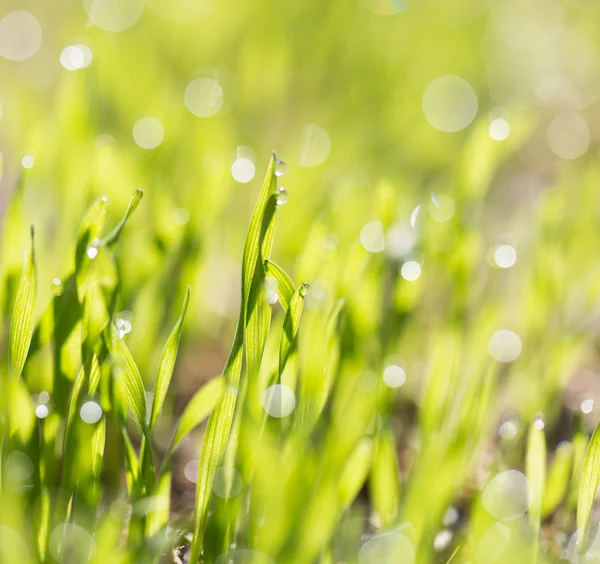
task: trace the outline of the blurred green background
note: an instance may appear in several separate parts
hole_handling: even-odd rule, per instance
[[[72,267],[73,242],[83,212],[96,197],[108,195],[112,223],[120,217],[136,187],[144,190],[144,201],[131,220],[118,253],[122,282],[119,308],[133,313],[128,343],[146,382],[152,380],[162,343],[176,315],[186,284],[193,289],[177,376],[175,410],[205,381],[222,371],[239,307],[241,256],[248,220],[272,150],[288,163],[280,182],[290,197],[280,208],[273,256],[299,281],[312,283],[308,311],[323,312],[340,296],[347,300],[349,329],[341,346],[346,371],[381,373],[387,365],[402,365],[407,379],[381,407],[395,433],[402,480],[414,470],[402,505],[419,533],[436,529],[423,511],[428,488],[439,469],[439,442],[459,449],[462,463],[447,462],[452,477],[428,494],[439,499],[430,514],[440,514],[473,474],[475,490],[485,482],[470,463],[481,435],[494,445],[481,464],[523,467],[524,427],[543,416],[550,450],[581,426],[588,431],[596,421],[593,400],[600,400],[597,347],[600,282],[600,203],[598,154],[600,81],[600,3],[595,0],[349,0],[289,2],[258,0],[47,0],[43,2],[4,0],[0,7],[0,150],[2,157],[1,214],[19,185],[23,195],[17,230],[2,239],[1,268],[14,288],[18,281],[30,222],[36,226],[40,313],[53,295],[53,278],[61,279]],[[484,384],[489,370],[497,376],[496,386],[478,404],[483,413],[464,414],[473,388]],[[39,390],[51,380],[50,367],[39,363]],[[502,431],[507,421],[518,421],[506,447]],[[500,352],[495,352],[489,337],[500,329],[515,332],[498,336]],[[477,445],[465,446],[467,429],[477,427]],[[493,359],[507,355],[515,362],[490,365]],[[300,358],[310,358],[310,348],[300,346]],[[11,294],[3,288],[3,312]]]

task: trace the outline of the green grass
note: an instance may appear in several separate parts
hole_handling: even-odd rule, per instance
[[[80,3],[29,3],[44,30],[41,51],[23,63],[0,58],[0,217],[0,562],[154,563],[176,562],[176,555],[209,564],[385,564],[593,562],[599,558],[597,491],[600,480],[597,380],[597,312],[600,299],[599,170],[596,157],[595,106],[576,97],[594,91],[593,59],[600,52],[594,12],[579,11],[572,0],[544,11],[536,4],[534,24],[518,2],[416,1],[393,16],[400,2],[219,2],[213,14],[197,21],[168,22],[159,13],[191,10],[189,2],[148,0],[141,20],[118,34],[88,25]],[[422,95],[434,78],[457,74],[469,82],[478,99],[477,115],[469,126],[453,134],[433,128],[422,108]],[[547,143],[548,123],[573,104],[592,130],[589,152],[576,159],[558,159]],[[199,117],[186,108],[185,87],[198,77],[213,77],[223,88],[223,107],[212,117]],[[57,65],[63,47],[84,42],[94,52],[91,66],[72,72]],[[164,140],[149,150],[134,141],[134,125],[143,117],[156,117],[164,127]],[[563,30],[539,47],[506,45],[524,29],[541,41],[553,25]],[[250,182],[235,181],[230,165],[242,155],[254,162],[257,174]],[[491,337],[504,329],[519,335],[520,353],[498,349]],[[516,247],[516,264],[498,267],[493,254],[503,243]],[[511,131],[502,142],[490,137],[490,119],[505,115]],[[324,162],[319,161],[323,129],[331,143]],[[35,156],[33,169],[20,166],[24,154]],[[551,93],[556,76],[566,88]]]

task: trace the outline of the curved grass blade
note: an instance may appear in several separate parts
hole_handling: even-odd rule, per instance
[[[367,480],[369,469],[371,468],[373,456],[373,440],[365,436],[358,444],[350,456],[341,474],[338,487],[338,496],[340,509],[345,509],[353,502]]]
[[[294,293],[290,302],[289,308],[286,314],[283,324],[280,342],[279,353],[279,377],[280,379],[284,369],[290,352],[295,342],[299,328],[302,313],[304,305],[304,299],[306,294],[307,284],[303,282]]]
[[[578,538],[577,542],[579,554],[583,554],[586,550],[592,512],[595,498],[598,487],[600,483],[600,425],[598,425],[595,430],[588,445],[582,469],[577,508],[577,524]]]
[[[396,451],[396,443],[391,431],[382,431],[375,439],[373,458],[370,481],[370,486],[373,508],[378,514],[384,529],[392,526],[397,516],[398,510],[400,493],[399,472]]]
[[[567,492],[573,464],[574,450],[572,443],[568,442],[563,442],[558,445],[554,459],[549,469],[542,505],[542,517],[545,518],[553,512],[564,498]]]
[[[277,282],[277,295],[280,303],[285,310],[289,309],[290,302],[295,291],[295,286],[290,276],[277,264],[269,260],[265,260],[264,265],[266,277],[271,277]]]
[[[110,234],[105,239],[105,244],[110,247],[114,246],[118,241],[125,226],[129,218],[137,208],[143,196],[143,191],[138,188],[133,194],[126,212],[121,220]]]
[[[187,405],[177,425],[172,439],[165,456],[165,462],[168,462],[170,458],[183,439],[199,425],[212,412],[223,393],[225,385],[224,379],[221,376],[214,378],[199,390],[194,395]]]
[[[163,406],[164,402],[171,380],[177,355],[183,324],[189,303],[191,292],[191,288],[188,286],[185,294],[182,312],[173,329],[162,352],[157,377],[149,425],[151,431]]]
[[[274,172],[276,155],[272,156],[250,223],[245,245],[242,267],[242,300],[238,322],[231,352],[223,372],[227,387],[216,408],[210,416],[204,439],[198,472],[194,518],[194,532],[190,552],[190,562],[196,562],[200,556],[213,478],[216,469],[225,452],[233,422],[241,372],[244,344],[248,342],[247,328],[252,325],[250,333],[262,339],[264,335],[264,307],[259,307],[258,314],[253,317],[256,303],[251,303],[250,296],[253,287],[256,296],[264,298],[264,260],[269,258],[274,234],[275,191],[277,184]],[[248,354],[248,370],[249,378],[258,370],[257,359],[263,354],[256,349]]]
[[[30,243],[26,253],[23,270],[15,301],[9,336],[9,348],[8,352],[10,377],[17,378],[21,376],[25,363],[33,334],[35,321],[36,279],[36,269],[34,249],[34,232],[32,226]]]

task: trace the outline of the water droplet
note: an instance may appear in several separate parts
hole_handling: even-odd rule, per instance
[[[498,432],[501,438],[505,440],[511,440],[515,438],[518,434],[519,430],[519,420],[517,416],[513,414],[509,414],[506,419],[500,426]]]
[[[418,262],[414,261],[407,261],[402,265],[401,270],[401,274],[403,278],[407,281],[413,281],[417,280],[420,276],[421,272],[421,267]]]
[[[277,279],[271,276],[267,276],[264,283],[265,287],[265,293],[267,301],[271,305],[276,303],[278,300],[278,284]]]
[[[98,422],[101,418],[103,413],[101,406],[97,402],[93,401],[86,401],[82,406],[80,410],[80,416],[82,420],[86,423],[90,424],[94,424]]]
[[[277,205],[281,205],[285,204],[288,200],[288,192],[282,187],[280,187],[276,192],[276,201]]]
[[[592,399],[586,399],[582,401],[581,406],[581,410],[584,414],[588,414],[591,413],[594,407],[594,400]]]
[[[303,282],[300,286],[300,292],[303,297],[305,297],[309,295],[311,291],[311,285],[307,282]]]
[[[296,402],[295,395],[292,389],[287,386],[279,384],[275,384],[265,390],[262,400],[263,407],[270,416],[278,418],[282,418],[287,416],[292,413],[295,408]]]
[[[453,532],[447,529],[444,529],[437,534],[434,540],[434,549],[437,551],[443,551],[449,547],[453,537]]]
[[[22,159],[22,166],[27,169],[31,169],[33,168],[35,164],[35,160],[33,156],[29,155],[25,155]]]
[[[389,365],[383,372],[383,379],[386,385],[392,388],[396,388],[401,387],[405,383],[406,377],[405,371],[401,367],[397,365]]]
[[[510,245],[501,245],[496,248],[494,255],[494,260],[498,267],[505,269],[509,268],[515,264],[517,256],[515,248]]]
[[[516,470],[508,470],[497,475],[488,483],[481,498],[483,506],[490,515],[497,519],[504,520],[512,520],[517,518],[524,514],[529,507],[532,496],[532,487],[528,479],[520,472]]]
[[[283,176],[287,171],[287,166],[286,162],[281,159],[277,156],[275,156],[275,159],[274,174],[279,177]]]
[[[446,511],[442,519],[442,522],[445,527],[449,527],[457,523],[459,518],[459,513],[455,506],[450,506]]]
[[[534,428],[538,430],[543,430],[545,426],[544,420],[543,420],[542,416],[539,415],[535,417],[533,424]]]
[[[40,419],[42,419],[46,418],[49,414],[49,409],[47,405],[41,404],[36,407],[35,412],[36,416]]]
[[[87,256],[91,259],[95,259],[97,257],[98,253],[98,251],[97,247],[93,246],[92,246],[88,248],[86,252]]]
[[[495,332],[491,337],[488,346],[488,352],[496,361],[505,363],[513,361],[521,355],[522,344],[520,339],[517,334],[512,331],[503,329]]]
[[[123,338],[125,335],[130,333],[132,328],[132,327],[131,323],[127,320],[123,318],[118,318],[115,323],[116,326],[118,330],[119,336],[119,338]]]

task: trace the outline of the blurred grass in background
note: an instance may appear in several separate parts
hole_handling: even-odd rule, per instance
[[[247,518],[238,506],[214,507],[207,563],[226,550],[221,538],[269,555],[277,562],[446,562],[456,551],[455,562],[559,562],[574,531],[579,471],[600,398],[597,349],[600,258],[600,169],[597,163],[600,3],[594,0],[424,1],[372,0],[292,3],[216,0],[104,0],[25,2],[4,1],[0,11],[0,121],[2,241],[2,308],[6,343],[31,223],[36,227],[37,319],[74,267],[74,245],[85,210],[100,196],[109,197],[108,225],[117,224],[137,187],[145,193],[115,249],[118,288],[115,320],[130,323],[124,336],[147,390],[152,390],[162,348],[176,319],[188,283],[192,288],[175,377],[153,437],[158,452],[165,452],[176,420],[196,389],[223,371],[240,304],[240,272],[245,233],[268,157],[275,147],[288,166],[278,183],[288,191],[288,204],[279,206],[273,256],[299,282],[311,283],[296,347],[282,380],[297,396],[294,424],[277,426],[256,412],[241,428],[236,467],[255,498]],[[193,512],[193,484],[203,431],[185,441],[175,459],[171,508],[176,518]],[[24,378],[37,406],[40,392],[54,393],[56,369],[50,351],[27,359]],[[259,397],[274,380],[283,314],[273,305],[274,323],[253,394]],[[107,487],[103,505],[83,528],[107,530],[106,507],[114,491]],[[345,299],[335,340],[326,322],[339,298]],[[104,466],[123,469],[122,454],[106,445]],[[79,369],[77,356],[65,373],[72,383]],[[131,534],[132,562],[142,558]]]

